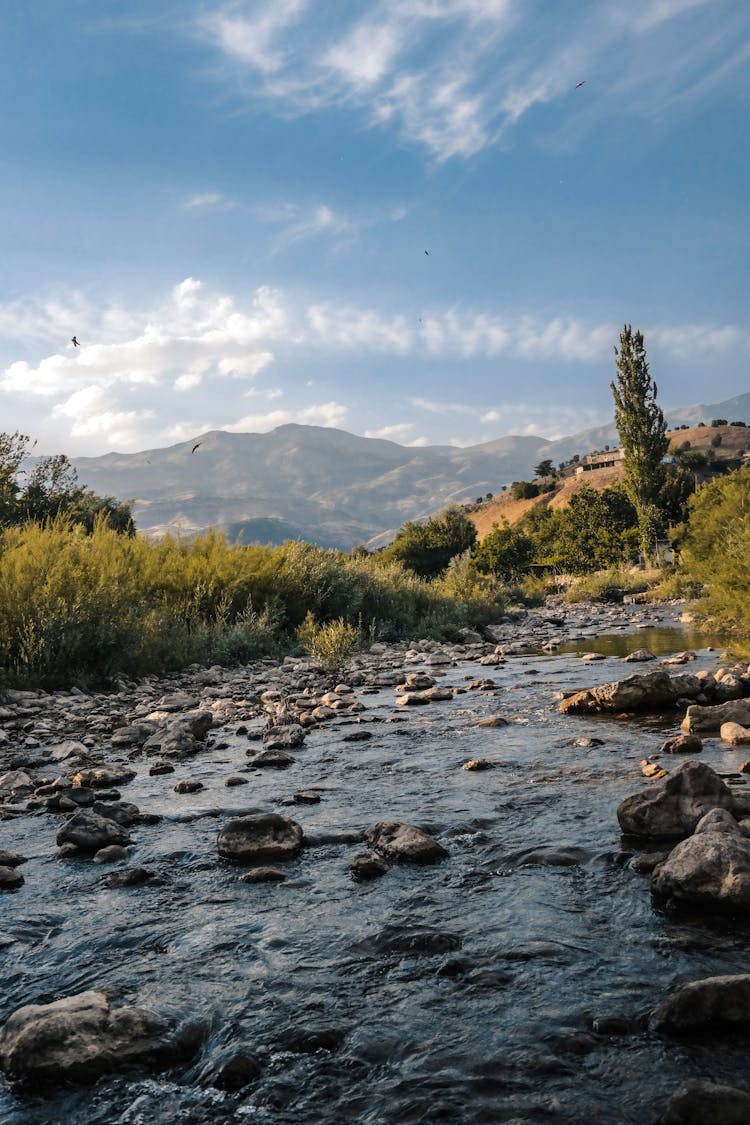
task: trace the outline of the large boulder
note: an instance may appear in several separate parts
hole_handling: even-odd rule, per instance
[[[624,799],[618,807],[617,815],[622,831],[629,835],[652,837],[682,838],[691,834],[702,817],[713,808],[731,809],[734,803],[732,794],[719,776],[708,766],[698,761],[688,760],[661,781],[651,785],[645,790]]]
[[[711,706],[702,706],[694,704],[688,706],[680,728],[686,733],[696,733],[719,732],[723,724],[731,722],[744,726],[750,726],[750,700],[738,700],[721,703]]]
[[[660,1125],[704,1125],[709,1122],[713,1125],[746,1125],[750,1120],[750,1092],[706,1079],[690,1081],[672,1096],[660,1120]]]
[[[218,835],[217,846],[221,857],[235,862],[251,864],[261,864],[293,858],[301,849],[303,841],[303,830],[298,823],[277,813],[243,815],[232,819],[223,826]]]
[[[421,864],[429,864],[446,857],[448,853],[434,837],[415,826],[399,822],[379,822],[366,828],[365,835],[366,841],[386,858],[398,862]]]
[[[689,673],[672,675],[661,668],[644,674],[633,674],[621,680],[603,684],[593,688],[579,691],[561,701],[560,710],[564,713],[586,714],[604,712],[656,711],[673,706],[680,698],[692,698],[698,695],[702,689],[700,681]]]
[[[145,741],[144,748],[147,753],[159,751],[165,757],[183,758],[195,754],[204,747],[207,734],[213,723],[213,716],[209,710],[195,710],[180,715],[176,718],[169,720]]]
[[[28,1005],[14,1011],[0,1032],[0,1065],[10,1080],[36,1088],[72,1082],[92,1082],[100,1075],[142,1066],[154,1067],[173,1063],[187,1049],[187,1042],[176,1038],[166,1021],[150,1012],[134,1006],[113,1008],[105,992],[93,990],[45,1004]]]
[[[711,909],[726,909],[746,913],[750,911],[750,839],[744,836],[737,822],[729,812],[722,808],[715,808],[700,820],[693,836],[676,845],[666,860],[655,869],[652,878],[652,892],[656,898],[672,905],[689,905]]]
[[[113,820],[88,811],[80,811],[71,816],[59,831],[56,838],[58,846],[73,844],[82,851],[93,852],[112,844],[126,845],[132,842],[127,830],[121,825]]]
[[[736,974],[711,977],[687,983],[668,995],[652,1013],[649,1022],[652,1030],[675,1035],[694,1033],[724,1025],[736,1028],[750,1025],[750,974]]]

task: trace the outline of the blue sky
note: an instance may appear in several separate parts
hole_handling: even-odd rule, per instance
[[[0,430],[29,432],[43,451],[79,455],[165,446],[212,428],[262,432],[289,421],[327,425],[410,444],[472,444],[515,432],[557,437],[612,418],[613,348],[625,321],[642,330],[663,407],[718,401],[749,390],[750,6],[745,0],[288,0],[65,0],[29,0],[3,6],[0,42]]]

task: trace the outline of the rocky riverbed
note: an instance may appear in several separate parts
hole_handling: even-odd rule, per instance
[[[92,1123],[288,1121],[690,1122],[746,1121],[747,978],[750,798],[745,797],[744,699],[750,692],[747,666],[728,665],[680,627],[681,606],[568,607],[553,602],[454,644],[374,645],[332,683],[307,660],[265,661],[234,670],[194,667],[179,675],[120,683],[113,692],[10,693],[0,703],[0,1067],[0,1121],[38,1123],[73,1119]]]

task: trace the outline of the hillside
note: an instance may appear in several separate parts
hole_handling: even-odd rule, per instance
[[[575,493],[585,486],[600,490],[610,487],[622,481],[623,473],[622,465],[578,474],[569,469],[554,491],[526,500],[515,500],[509,491],[483,504],[470,513],[470,517],[475,524],[480,541],[491,531],[495,523],[501,524],[505,520],[513,526],[521,521],[529,511],[538,506],[548,506],[554,509],[566,507]],[[739,460],[744,452],[750,450],[750,429],[726,425],[717,427],[706,426],[672,430],[668,434],[671,445],[677,447],[687,442],[692,451],[705,453],[712,448],[719,462]],[[718,446],[712,445],[717,436],[722,439]]]

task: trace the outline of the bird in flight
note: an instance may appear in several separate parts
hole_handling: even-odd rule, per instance
[[[72,343],[74,347],[80,347],[80,345],[76,335],[74,335],[71,340]]]
[[[202,442],[198,441],[192,448],[191,453],[195,453],[196,450],[201,446]]]
[[[585,80],[578,82],[575,87],[576,90],[580,88],[586,84],[586,80]]]
[[[429,252],[426,248],[424,251],[425,256],[426,255],[429,256]]]

